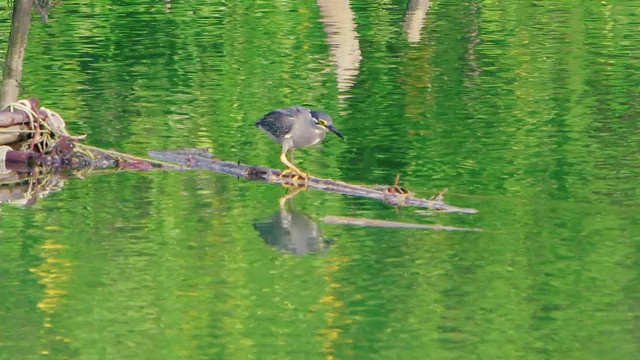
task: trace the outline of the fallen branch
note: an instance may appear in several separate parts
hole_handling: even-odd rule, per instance
[[[289,176],[283,176],[280,170],[256,166],[251,166],[238,163],[212,159],[206,150],[198,149],[185,149],[176,151],[152,151],[148,153],[150,157],[166,161],[180,164],[186,168],[199,169],[205,169],[244,178],[255,181],[262,181],[289,186],[303,186],[309,188],[353,196],[364,197],[381,200],[392,205],[421,207],[444,212],[477,213],[476,209],[456,207],[446,204],[441,198],[429,199],[419,198],[405,190],[401,192],[397,191],[397,184],[389,187],[372,187],[350,184],[330,179],[324,179],[311,176],[307,181],[293,178]]]

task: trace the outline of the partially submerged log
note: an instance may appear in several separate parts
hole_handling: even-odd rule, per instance
[[[308,181],[293,178],[289,176],[283,176],[280,170],[267,168],[259,166],[251,166],[238,163],[212,159],[206,150],[198,149],[186,149],[177,151],[150,151],[148,156],[161,160],[181,164],[186,168],[197,169],[205,169],[257,181],[262,181],[296,187],[303,186],[309,188],[353,196],[364,197],[381,200],[393,205],[422,207],[443,212],[453,212],[473,214],[478,211],[474,209],[452,206],[445,203],[442,198],[444,191],[429,199],[416,197],[410,192],[398,187],[396,177],[396,184],[391,186],[369,186],[350,184],[344,182],[310,176]]]

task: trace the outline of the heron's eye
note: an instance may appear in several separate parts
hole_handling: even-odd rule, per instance
[[[318,123],[323,126],[326,126],[327,124],[328,123],[324,120],[318,120]]]

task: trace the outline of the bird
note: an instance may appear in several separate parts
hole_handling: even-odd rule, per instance
[[[274,140],[283,146],[280,159],[288,168],[282,172],[281,176],[287,173],[291,173],[295,174],[295,180],[299,177],[308,180],[308,175],[293,165],[293,155],[294,149],[316,145],[322,141],[329,130],[344,140],[343,134],[333,125],[333,120],[330,115],[325,112],[313,110],[309,108],[301,106],[292,106],[273,110],[265,115],[254,124],[265,132]],[[286,157],[287,151],[290,151],[291,162]]]

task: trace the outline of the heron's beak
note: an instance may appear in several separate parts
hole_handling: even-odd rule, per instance
[[[340,131],[335,127],[333,125],[330,125],[326,126],[328,130],[329,130],[335,134],[342,139],[344,139],[344,137]]]

